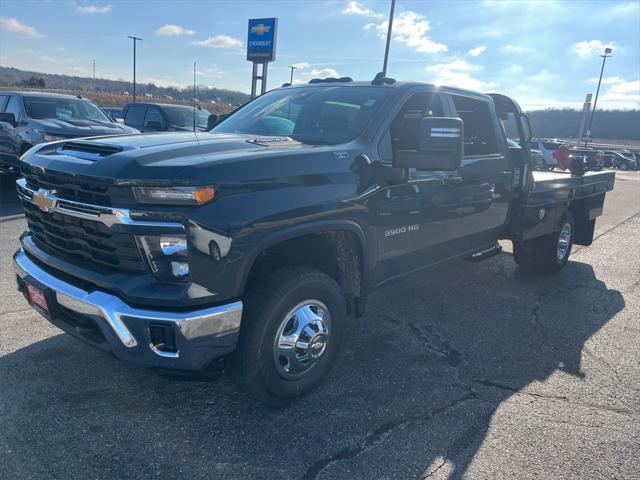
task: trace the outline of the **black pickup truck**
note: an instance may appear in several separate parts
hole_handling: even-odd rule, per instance
[[[265,403],[281,404],[294,400],[317,384],[334,363],[342,338],[358,326],[368,294],[390,281],[441,262],[456,259],[482,260],[500,252],[499,238],[513,241],[515,261],[527,272],[557,273],[566,263],[573,244],[590,245],[596,219],[602,212],[605,194],[614,187],[613,172],[533,172],[527,140],[531,137],[528,120],[514,101],[504,96],[377,78],[375,82],[323,81],[273,90],[243,106],[209,132],[144,134],[54,142],[30,150],[24,157],[23,177],[16,182],[29,224],[14,259],[18,285],[31,305],[61,329],[123,360],[176,374],[220,369],[221,359],[228,358],[249,393]],[[515,122],[521,146],[507,146],[504,122]]]

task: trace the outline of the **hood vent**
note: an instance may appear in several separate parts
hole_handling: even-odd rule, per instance
[[[67,142],[57,149],[57,153],[69,155],[79,158],[94,161],[122,151],[122,147],[112,145],[108,145],[89,142]]]

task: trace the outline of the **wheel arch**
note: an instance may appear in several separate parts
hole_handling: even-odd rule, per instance
[[[364,307],[364,302],[370,279],[368,274],[369,250],[367,239],[363,229],[357,222],[349,220],[322,221],[293,226],[273,233],[260,240],[258,244],[246,254],[246,260],[238,277],[237,291],[243,294],[254,279],[260,276],[260,262],[272,252],[276,252],[280,248],[305,245],[310,246],[315,245],[304,242],[313,242],[316,237],[323,237],[317,240],[327,242],[327,246],[333,248],[335,265],[326,265],[320,266],[314,265],[315,254],[308,257],[313,261],[297,263],[295,258],[291,259],[294,264],[315,266],[329,274],[340,284],[344,291],[349,312],[357,316],[361,314]],[[299,248],[287,250],[294,255]],[[358,247],[355,251],[349,247]],[[325,256],[329,252],[324,251]]]

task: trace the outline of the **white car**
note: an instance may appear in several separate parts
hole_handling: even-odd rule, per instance
[[[546,165],[551,166],[557,166],[557,161],[553,157],[554,152],[562,145],[562,143],[554,141],[541,140],[537,139],[532,139],[530,143],[531,148],[534,149],[539,150],[542,154]]]

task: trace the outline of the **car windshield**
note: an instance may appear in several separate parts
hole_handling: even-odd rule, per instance
[[[192,127],[194,120],[194,107],[178,106],[164,106],[163,108],[170,124],[179,127]],[[195,119],[196,127],[205,128],[207,127],[209,112],[205,110],[195,109]]]
[[[28,116],[35,119],[59,119],[65,121],[79,121],[112,122],[98,107],[89,101],[76,98],[27,96],[23,98],[25,107]]]
[[[314,88],[286,88],[267,93],[251,102],[214,128],[212,132],[237,133],[271,136],[287,136],[304,143],[317,144],[335,144],[344,143],[354,139],[361,133],[377,110],[389,94],[389,89],[377,87],[336,86],[326,87],[322,86]]]

